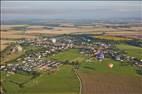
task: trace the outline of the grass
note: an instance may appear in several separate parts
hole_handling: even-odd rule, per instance
[[[67,50],[63,52],[61,52],[52,56],[48,57],[48,59],[55,59],[59,61],[67,61],[65,60],[72,61],[77,61],[81,62],[85,60],[86,58],[88,58],[83,55],[81,55],[78,49],[71,49]]]
[[[117,47],[122,50],[124,50],[127,54],[127,55],[139,58],[140,59],[142,59],[142,48],[129,45],[125,44],[118,44]]]
[[[2,84],[6,91],[6,94],[16,94],[20,93],[18,91],[21,89],[18,84],[28,81],[31,79],[32,75],[24,75],[16,73],[17,74],[9,74],[9,76],[7,76],[7,73],[3,72],[1,72],[1,79],[3,80]]]
[[[14,74],[14,75],[7,77],[6,81],[4,84],[3,82],[4,86],[4,87],[7,91],[7,93],[5,94],[79,94],[79,82],[76,76],[73,71],[71,66],[67,65],[63,65],[65,66],[61,66],[60,70],[52,74],[48,75],[47,73],[43,73],[38,77],[32,80],[25,84],[24,83],[24,87],[20,88],[19,86],[15,84],[10,82],[9,80],[12,80],[18,83],[21,83],[25,81],[28,81],[30,77],[30,74],[29,76],[27,75]]]
[[[137,76],[137,74],[134,68],[135,67],[133,67],[129,65],[122,65],[120,62],[116,61],[115,61],[111,59],[106,58],[104,61],[100,62],[96,60],[94,60],[91,62],[86,62],[82,63],[80,67],[80,71],[85,72],[90,72],[105,73],[111,73],[124,75],[128,75]],[[115,66],[113,68],[109,68],[108,65],[110,63],[111,63]]]
[[[113,59],[106,58],[101,62],[100,62],[94,58],[90,58],[86,56],[80,54],[78,49],[70,49],[68,50],[67,50],[63,52],[59,53],[54,56],[49,57],[51,58],[55,58],[54,59],[62,61],[67,60],[71,61],[78,60],[80,63],[80,71],[87,72],[95,72],[110,73],[115,73],[125,75],[131,75],[136,76],[137,74],[134,67],[130,65],[127,64],[126,66],[126,64],[124,65],[121,64],[121,62],[112,60]],[[114,66],[111,70],[108,66],[109,62],[110,63],[114,64]]]
[[[57,72],[53,74],[49,75],[45,74],[47,73],[41,75],[41,76],[36,79],[35,79],[31,82],[26,85],[28,86],[21,91],[25,93],[23,94],[78,94],[79,90],[79,82],[76,76],[72,70],[72,67],[67,65],[66,66],[62,66],[60,70]]]

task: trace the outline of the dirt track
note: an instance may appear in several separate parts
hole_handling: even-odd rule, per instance
[[[102,74],[98,73],[100,74],[90,73],[92,74],[88,73],[79,73],[80,77],[82,81],[83,88],[82,89],[82,94],[142,94],[142,76],[141,78],[139,77],[123,76],[112,74]]]

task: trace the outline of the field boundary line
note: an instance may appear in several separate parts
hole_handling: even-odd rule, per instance
[[[80,90],[79,94],[82,94],[82,90],[83,84],[82,86],[82,81],[76,69],[74,69],[75,74],[76,74],[78,79],[80,83]]]

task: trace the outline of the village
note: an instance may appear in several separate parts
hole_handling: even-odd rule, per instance
[[[35,52],[34,51],[29,54],[27,54],[22,57],[20,57],[15,60],[17,62],[15,63],[10,63],[2,65],[1,64],[0,70],[2,71],[6,71],[9,73],[15,73],[19,71],[22,71],[30,73],[30,72],[43,71],[56,71],[59,67],[60,65],[64,64],[64,62],[53,60],[45,60],[46,57],[51,55],[55,55],[55,54],[65,50],[74,48],[75,49],[79,49],[81,54],[84,54],[89,56],[90,57],[95,57],[98,61],[102,62],[104,58],[108,57],[114,60],[122,62],[126,62],[130,64],[139,67],[141,70],[142,66],[142,60],[140,60],[134,57],[128,56],[120,51],[119,49],[115,49],[114,45],[103,42],[95,41],[95,39],[88,35],[89,36],[79,35],[80,36],[72,35],[61,35],[63,36],[49,37],[45,37],[29,40],[23,40],[17,41],[17,44],[15,45],[24,45],[26,44],[31,45],[37,47],[41,47],[43,48],[39,51]],[[20,51],[22,50],[22,46],[17,46],[17,50]],[[114,66],[112,65],[111,65],[112,67]],[[14,50],[15,52],[15,47]]]

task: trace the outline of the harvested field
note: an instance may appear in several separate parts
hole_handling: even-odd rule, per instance
[[[34,38],[34,36],[23,34],[19,33],[21,32],[15,31],[13,32],[1,32],[1,39],[17,39],[28,38],[31,39],[29,38]]]
[[[136,31],[132,31],[134,30],[130,31],[123,31],[109,32],[105,32],[105,35],[110,36],[114,36],[128,38],[134,38],[141,39],[142,37],[142,32],[138,31],[140,32]]]
[[[27,34],[31,35],[38,34],[55,34],[53,35],[58,34],[64,34],[79,33],[83,33],[94,34],[98,34],[105,33],[105,35],[112,36],[120,36],[128,38],[139,38],[139,36],[142,36],[141,28],[142,30],[142,28],[139,27],[138,29],[134,27],[128,28],[111,28],[103,27],[87,26],[77,26],[79,27],[73,26],[75,27],[55,27],[51,29],[46,28],[42,27],[36,27],[38,28],[33,27],[29,27],[31,28],[27,30],[26,33]]]
[[[105,73],[85,73],[81,72],[81,74],[79,71],[79,74],[81,78],[83,87],[82,90],[82,94],[141,94],[142,92],[142,77],[138,77],[132,76],[121,75]]]
[[[127,26],[122,27],[116,26],[114,27],[102,25],[95,25],[97,26],[93,25],[86,26],[80,25],[81,26],[76,26],[72,24],[71,26],[67,24],[63,25],[61,24],[60,26],[56,26],[52,27],[48,26],[44,26],[32,25],[33,26],[27,25],[3,25],[2,27],[2,31],[1,29],[2,36],[0,37],[5,38],[12,38],[16,39],[23,38],[33,38],[34,35],[46,34],[50,34],[54,35],[58,34],[62,34],[79,33],[83,33],[94,34],[98,34],[105,33],[105,35],[114,36],[119,36],[131,38],[140,38],[142,35],[142,31],[141,33],[142,29],[141,26],[131,26],[127,27]],[[6,37],[1,37],[5,35],[10,35]]]
[[[0,51],[2,51],[7,47],[8,47],[9,44],[16,41],[12,40],[0,40]]]
[[[12,42],[16,42],[13,40],[0,40],[0,44],[8,44]]]
[[[27,30],[27,32],[25,33],[29,34],[33,33],[31,34],[35,33],[39,33],[43,34],[41,33],[50,34],[67,34],[74,33],[78,31],[82,31],[77,29],[79,28],[74,28],[60,27],[56,27],[52,29],[39,29],[41,30],[35,29]],[[67,33],[67,31],[68,31],[68,32]]]
[[[17,41],[15,40],[23,39],[24,38],[28,39],[35,38],[35,36],[23,34],[22,35],[20,31],[11,31],[7,32],[1,31],[0,34],[1,32],[0,36],[1,34],[0,39],[0,48],[1,46],[0,51],[3,51],[10,43],[15,42]]]
[[[7,63],[8,62],[14,60],[24,54],[24,52],[16,52],[18,53],[13,53],[13,54],[6,56],[8,57],[2,58],[1,59],[1,64]]]
[[[1,44],[0,47],[0,51],[2,51],[7,47],[9,46],[7,45]]]

